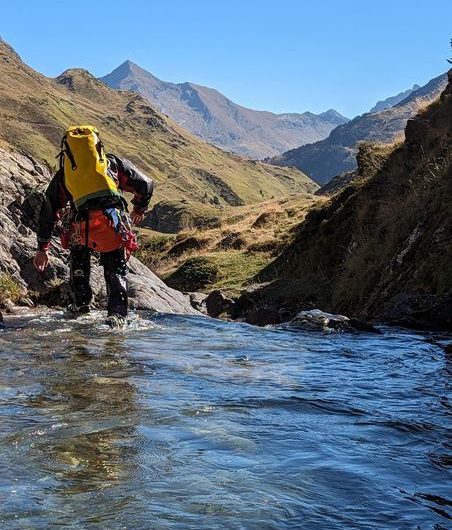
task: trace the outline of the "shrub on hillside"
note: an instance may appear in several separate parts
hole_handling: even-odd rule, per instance
[[[6,273],[2,273],[0,276],[0,307],[4,307],[5,301],[10,300],[14,303],[18,301],[20,297],[24,294],[21,286],[10,274]]]
[[[166,283],[171,287],[184,291],[197,291],[202,289],[208,285],[213,283],[217,280],[219,272],[217,266],[210,262],[208,258],[200,256],[194,257],[188,259],[180,266],[170,276],[166,278]]]

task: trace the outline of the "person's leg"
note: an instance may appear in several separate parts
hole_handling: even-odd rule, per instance
[[[104,268],[104,274],[107,288],[108,306],[107,304],[108,316],[118,315],[122,317],[126,317],[128,312],[128,304],[127,285],[126,278],[127,268],[124,249],[122,248],[109,252],[101,254],[101,263]]]
[[[79,312],[88,312],[90,303],[92,298],[92,290],[90,286],[90,249],[83,246],[71,248],[70,253],[70,282],[74,304],[72,307],[76,311],[80,309],[82,310]]]

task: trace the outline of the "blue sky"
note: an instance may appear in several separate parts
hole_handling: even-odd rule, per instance
[[[449,40],[452,36],[452,1],[434,0],[427,2],[403,0],[382,1],[234,0],[109,1],[79,0],[71,2],[58,1],[2,0],[0,20],[0,35],[13,46],[25,62],[45,75],[55,76],[70,67],[84,67],[97,76],[105,75],[128,58],[162,79],[175,82],[190,81],[216,88],[237,103],[253,108],[278,112],[320,112],[332,107],[349,117],[366,112],[378,100],[397,93],[417,83],[421,84],[447,70],[446,58],[450,57]]]

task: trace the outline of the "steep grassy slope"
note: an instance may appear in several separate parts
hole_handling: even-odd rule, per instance
[[[276,155],[303,144],[310,143],[326,138],[333,128],[348,120],[332,109],[319,115],[307,112],[301,114],[293,113],[277,114],[245,108],[233,102],[216,90],[192,83],[184,83],[178,84],[162,81],[132,62],[126,61],[111,73],[100,79],[112,88],[129,89],[142,95],[156,108],[169,116],[186,130],[223,149],[257,159]]]
[[[422,108],[437,98],[446,85],[447,78],[445,74],[432,80],[424,86],[413,92],[407,98],[391,108],[375,113],[367,113],[357,117],[333,130],[327,139],[318,142],[299,147],[272,159],[271,162],[279,165],[296,167],[304,171],[320,184],[324,184],[340,173],[354,170],[356,166],[357,143],[364,141],[392,143],[402,133],[408,119],[412,118]]]
[[[326,309],[364,316],[378,315],[386,301],[399,292],[442,295],[452,292],[452,71],[450,71],[448,85],[441,98],[408,122],[405,133],[406,141],[393,149],[384,161],[377,157],[378,166],[371,176],[360,180],[350,185],[324,205],[312,210],[298,229],[296,239],[267,270],[267,278],[279,278],[279,283],[286,285],[287,303],[298,304],[309,302]]]
[[[69,70],[54,80],[46,78],[25,65],[8,45],[0,40],[0,136],[11,145],[29,153],[53,166],[62,133],[67,126],[76,123],[92,123],[98,126],[107,149],[129,158],[157,181],[156,200],[164,199],[200,201],[218,197],[219,204],[239,205],[287,195],[296,192],[315,191],[316,185],[300,172],[283,168],[276,168],[266,164],[248,161],[236,155],[230,155],[188,134],[150,106],[148,102],[137,94],[112,90],[85,71],[78,69]]]

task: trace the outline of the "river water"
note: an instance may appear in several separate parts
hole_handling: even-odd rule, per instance
[[[437,342],[451,342],[449,337],[385,328],[382,335],[308,332],[267,329],[197,317],[134,314],[127,330],[109,330],[103,325],[101,312],[73,321],[56,311],[42,315],[10,317],[0,335],[0,529],[106,529],[110,530],[189,529],[424,529],[440,530],[452,527],[450,392],[452,361]]]

